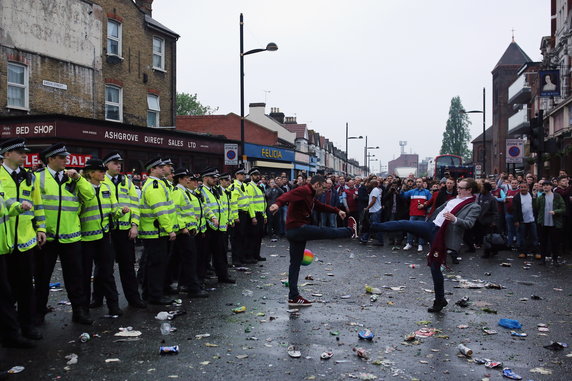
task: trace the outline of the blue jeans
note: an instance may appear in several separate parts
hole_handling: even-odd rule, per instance
[[[327,226],[335,228],[337,227],[337,214],[333,213],[320,212],[320,227],[327,227]]]
[[[371,213],[369,213],[369,217],[370,225],[374,223],[380,223],[381,221],[382,214],[381,209],[379,212]],[[370,231],[363,233],[361,237],[360,236],[360,240],[364,241],[368,241],[370,237]],[[378,242],[383,244],[383,235],[380,231],[375,234],[375,238],[379,241]]]
[[[353,235],[353,230],[345,227],[341,228],[334,228],[320,227],[313,225],[303,225],[299,227],[287,230],[286,235],[290,245],[290,260],[288,282],[289,280],[289,299],[293,299],[299,296],[298,285],[298,281],[301,263],[306,245],[306,242],[310,240],[329,239],[349,238]]]
[[[507,233],[507,245],[510,247],[514,246],[514,239],[516,238],[517,241],[516,246],[520,246],[519,240],[514,223],[514,218],[513,214],[509,213],[506,213],[505,216],[506,225]]]
[[[407,243],[412,245],[416,236],[418,239],[418,243],[419,245],[423,245],[427,242],[422,237],[422,236],[416,234],[408,233],[407,236]],[[410,216],[409,221],[425,221],[425,216]]]
[[[520,252],[525,253],[530,253],[534,250],[538,250],[538,242],[537,227],[535,222],[527,223],[520,222],[518,232],[518,239]]]
[[[279,222],[279,233],[281,236],[285,235],[285,226],[287,215],[287,211],[288,207],[286,206],[282,206],[284,207],[280,207],[279,212],[280,217]]]

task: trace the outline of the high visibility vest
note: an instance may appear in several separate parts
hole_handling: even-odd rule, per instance
[[[140,215],[139,238],[146,239],[154,239],[168,235],[175,230],[176,220],[176,213],[175,206],[171,197],[171,193],[163,181],[150,176],[143,186],[140,202]]]
[[[249,213],[251,218],[254,218],[257,212],[263,213],[265,219],[266,217],[266,202],[264,192],[259,188],[257,184],[251,181],[247,184],[246,188],[246,192],[250,197],[250,204]]]
[[[15,232],[8,228],[8,223],[9,219],[19,214],[23,211],[20,207],[20,202],[14,202],[9,207],[5,201],[5,195],[1,181],[0,183],[0,254],[7,254],[12,252],[14,247],[14,242],[15,238],[13,234]]]
[[[236,200],[233,200],[232,194],[231,189],[230,191],[231,185],[223,190],[225,194],[227,199],[228,211],[228,217],[229,223],[234,222],[237,218],[238,220],[238,209]]]
[[[197,218],[195,214],[194,206],[187,192],[186,188],[181,185],[178,185],[174,187],[172,194],[174,203],[176,208],[177,222],[177,230],[181,230],[186,228],[190,230],[196,229],[197,222]]]
[[[211,211],[212,215],[217,219],[219,223],[219,227],[215,226],[211,218],[207,218],[207,222],[208,226],[214,230],[220,230],[221,217],[223,213],[220,201],[220,196],[219,196],[216,188],[214,187],[210,190],[205,186],[200,186],[201,192],[203,197],[204,203],[203,205]],[[226,229],[226,226],[223,227]]]
[[[76,181],[64,175],[64,181],[60,184],[45,167],[36,172],[35,186],[40,189],[46,220],[46,234],[48,242],[56,240],[62,243],[73,243],[81,240],[81,226],[79,216],[81,202],[86,202],[92,200],[95,196],[95,192],[92,186],[85,178],[81,177]]]
[[[238,211],[249,212],[250,198],[246,191],[247,184],[241,183],[236,179],[233,184],[230,186],[232,194],[232,202],[236,203],[237,207],[237,215]]]
[[[119,207],[123,207],[126,206],[130,208],[130,212],[125,214],[121,214],[117,221],[114,221],[113,228],[121,230],[126,230],[130,229],[133,223],[139,225],[140,221],[139,210],[139,197],[136,188],[131,179],[123,175],[118,175],[122,178],[116,187],[111,178],[107,173],[104,180],[102,183],[108,184],[116,198]]]
[[[25,201],[29,202],[32,206],[31,210],[25,211],[18,215],[8,218],[7,227],[11,232],[11,236],[16,237],[15,247],[22,252],[27,251],[37,246],[37,232],[46,232],[46,218],[44,214],[43,206],[40,191],[34,184],[34,174],[25,170],[24,168],[20,168],[20,175],[23,179],[17,184],[2,164],[0,167],[0,181],[3,185],[4,191],[4,197],[8,207],[14,203],[20,204]]]
[[[119,218],[122,213],[111,187],[103,181],[98,188],[92,184],[96,197],[82,204],[80,215],[81,231],[81,237],[82,241],[94,241],[103,238],[103,233],[108,233],[113,222],[113,220]]]
[[[190,198],[194,208],[194,213],[197,219],[197,223],[196,227],[198,233],[204,233],[206,230],[207,224],[206,220],[212,218],[214,215],[210,209],[206,207],[204,203],[204,199],[198,188],[194,190],[187,189],[187,194]]]
[[[218,192],[219,198],[220,209],[221,213],[219,221],[219,230],[223,231],[227,231],[229,222],[230,214],[232,212],[230,208],[230,203],[227,195],[225,190],[222,186],[218,185],[214,188]]]

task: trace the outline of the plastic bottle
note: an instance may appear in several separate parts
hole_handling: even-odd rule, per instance
[[[171,324],[168,322],[162,322],[160,326],[160,330],[162,335],[169,335],[171,332]]]

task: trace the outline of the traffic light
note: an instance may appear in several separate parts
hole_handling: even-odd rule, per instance
[[[531,152],[540,153],[544,152],[544,136],[543,115],[543,110],[540,110],[536,117],[531,119],[531,126],[529,135],[530,139],[530,144]]]

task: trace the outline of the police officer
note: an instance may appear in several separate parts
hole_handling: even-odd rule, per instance
[[[17,313],[14,307],[12,289],[9,282],[8,273],[5,257],[14,250],[15,242],[15,238],[11,230],[8,230],[6,226],[9,222],[9,218],[17,216],[25,211],[24,206],[18,201],[11,203],[8,207],[5,201],[5,194],[1,181],[0,184],[0,339],[4,347],[17,348],[31,348],[36,347],[34,343],[22,337],[20,331],[20,325],[18,320]]]
[[[38,340],[43,337],[33,323],[35,305],[34,301],[33,274],[33,264],[35,248],[42,245],[46,242],[45,229],[45,219],[40,192],[38,188],[34,187],[34,174],[23,168],[26,158],[26,154],[29,150],[25,144],[25,140],[20,138],[6,140],[0,146],[0,152],[5,158],[4,162],[0,168],[0,180],[4,188],[4,196],[8,205],[19,202],[25,211],[20,215],[9,218],[6,226],[15,240],[14,248],[5,258],[8,273],[8,277],[14,297],[18,304],[18,315],[23,337]]]
[[[43,322],[45,315],[48,311],[47,306],[49,291],[49,285],[56,261],[59,256],[63,273],[64,281],[73,312],[72,321],[77,323],[90,325],[94,322],[89,317],[89,291],[84,289],[83,271],[82,266],[81,227],[79,217],[81,202],[91,201],[95,196],[94,188],[75,170],[65,170],[66,160],[69,153],[63,143],[58,143],[49,147],[40,153],[40,158],[47,166],[39,170],[36,174],[34,186],[40,189],[46,220],[46,230],[47,242],[43,250],[36,252],[35,280],[36,288],[36,302],[38,318],[38,322]]]
[[[236,283],[235,279],[231,279],[228,273],[228,263],[223,241],[224,237],[223,232],[220,227],[220,223],[224,214],[224,206],[221,202],[220,195],[216,187],[216,178],[218,174],[217,170],[213,168],[209,168],[201,173],[203,179],[203,183],[201,190],[205,205],[211,210],[214,215],[213,219],[207,221],[207,227],[204,240],[204,252],[199,258],[199,276],[204,279],[210,258],[212,258],[212,263],[219,283]]]
[[[229,235],[234,227],[234,223],[237,217],[237,210],[236,203],[232,199],[232,193],[230,190],[231,181],[231,176],[227,173],[222,173],[218,178],[219,183],[218,186],[220,191],[221,197],[221,203],[225,205],[225,212],[222,225],[227,227],[223,230],[224,234],[224,245],[225,253],[229,252]]]
[[[176,221],[176,213],[171,194],[163,179],[165,175],[165,166],[162,158],[158,157],[146,162],[145,167],[149,173],[149,177],[143,187],[140,203],[140,223],[139,236],[144,242],[144,254],[146,258],[143,279],[143,296],[150,304],[163,305],[171,304],[172,300],[164,296],[164,288],[165,276],[168,259],[169,242],[176,239],[175,227]]]
[[[171,259],[177,258],[177,266],[173,266],[176,270],[175,278],[178,282],[178,292],[187,292],[190,298],[204,298],[208,297],[208,293],[201,288],[197,273],[197,249],[195,243],[195,237],[197,234],[199,214],[195,214],[195,201],[199,202],[197,198],[191,194],[189,187],[191,182],[195,181],[195,188],[197,178],[184,168],[178,168],[174,173],[174,182],[173,199],[176,206],[179,231],[175,242],[173,255]]]
[[[249,213],[250,203],[250,196],[247,194],[245,180],[246,172],[244,169],[240,169],[235,172],[235,179],[230,189],[232,195],[231,202],[236,204],[237,211],[235,215],[234,230],[233,228],[231,237],[232,253],[232,261],[233,265],[250,264],[258,263],[254,258],[250,257],[247,248],[247,230],[250,223],[250,217]]]
[[[108,185],[120,206],[127,206],[130,210],[128,213],[124,214],[116,221],[114,221],[110,235],[115,254],[115,258],[118,264],[120,277],[124,295],[131,307],[138,308],[145,308],[146,304],[142,301],[139,293],[137,280],[135,272],[135,240],[138,234],[138,229],[140,221],[139,210],[139,196],[136,187],[130,178],[121,174],[123,159],[119,152],[114,151],[103,157],[103,163],[107,169],[106,175],[103,183]],[[101,296],[94,295],[94,299],[92,304],[99,305],[103,304]],[[94,289],[94,294],[98,291]]]
[[[247,248],[249,255],[257,261],[264,261],[267,259],[260,256],[262,238],[264,233],[264,227],[267,222],[266,209],[266,204],[264,191],[259,187],[258,182],[260,179],[260,172],[258,168],[253,168],[249,171],[250,179],[246,188],[246,192],[250,197],[249,212],[250,222],[247,235],[248,235]]]

